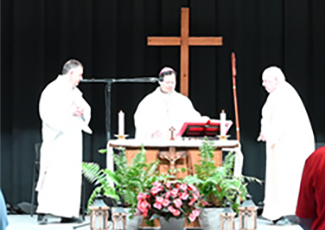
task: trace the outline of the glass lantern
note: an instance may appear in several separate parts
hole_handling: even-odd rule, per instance
[[[127,230],[126,228],[126,224],[127,212],[121,207],[115,207],[117,208],[113,208],[112,212],[113,222],[113,230]]]
[[[242,230],[256,230],[257,228],[257,211],[258,207],[256,206],[252,200],[250,195],[247,195],[245,200],[238,209],[239,209],[239,229]]]
[[[100,198],[96,198],[93,204],[90,208],[90,229],[93,230],[108,230],[109,226],[108,224],[109,212],[109,207],[104,203],[103,199],[99,197]]]
[[[234,230],[235,228],[235,223],[234,219],[236,214],[231,208],[230,206],[232,206],[228,202],[226,207],[220,215],[220,224],[221,230]]]

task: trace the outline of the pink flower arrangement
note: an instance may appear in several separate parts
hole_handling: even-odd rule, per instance
[[[197,207],[200,201],[200,195],[197,189],[194,185],[182,183],[178,181],[157,181],[152,184],[153,186],[149,193],[139,193],[137,197],[138,203],[137,208],[143,217],[147,219],[152,220],[159,217],[163,217],[167,220],[172,217],[179,218],[187,218],[191,223],[200,215],[200,211]]]

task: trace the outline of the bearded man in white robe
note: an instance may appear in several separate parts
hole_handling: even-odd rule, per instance
[[[40,172],[38,182],[36,188],[38,192],[38,206],[37,211],[39,224],[47,224],[46,214],[50,214],[61,218],[61,223],[81,222],[79,215],[81,195],[82,175],[82,131],[92,133],[88,125],[91,115],[91,108],[82,96],[82,92],[77,87],[83,75],[83,66],[79,61],[72,59],[64,64],[62,72],[56,79],[46,86],[41,95],[39,106],[39,111],[42,122],[42,143],[40,153]]]
[[[156,90],[148,95],[140,102],[134,115],[135,127],[136,129],[135,138],[141,140],[155,139],[168,140],[171,138],[171,133],[170,129],[173,127],[175,129],[174,133],[177,134],[185,121],[207,121],[209,117],[201,117],[200,113],[195,110],[190,100],[185,96],[175,91],[176,81],[176,73],[171,67],[164,67],[159,74],[159,82],[160,86],[156,88]]]
[[[277,67],[269,67],[262,73],[263,86],[269,94],[267,100],[262,109],[261,130],[258,140],[266,141],[266,165],[265,188],[264,207],[262,216],[276,223],[280,220],[285,223],[288,219],[286,216],[294,215],[296,207],[298,196],[301,176],[305,160],[315,150],[315,145],[313,132],[308,115],[302,102],[297,92],[285,79],[283,72]]]

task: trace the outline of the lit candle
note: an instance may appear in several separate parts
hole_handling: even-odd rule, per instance
[[[226,114],[223,109],[222,112],[220,114],[220,136],[226,136]]]
[[[121,110],[118,114],[118,134],[119,136],[123,136],[124,134],[124,112],[122,111]]]

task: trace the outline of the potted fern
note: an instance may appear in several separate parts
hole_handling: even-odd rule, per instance
[[[98,164],[91,162],[82,162],[82,168],[83,174],[90,182],[95,184],[96,186],[90,196],[88,203],[88,207],[91,206],[98,195],[111,198],[117,202],[121,202],[123,206],[128,208],[129,216],[128,223],[129,219],[133,219],[134,215],[137,211],[137,202],[138,204],[137,195],[141,192],[143,192],[152,187],[152,183],[158,178],[158,170],[159,161],[147,163],[144,146],[141,149],[132,160],[131,164],[128,165],[125,150],[122,148],[119,154],[114,154],[113,158],[117,169],[113,172],[108,169],[101,169]],[[142,219],[137,221],[140,226]],[[131,229],[129,226],[127,229]]]
[[[199,220],[201,227],[205,230],[210,227],[219,228],[215,225],[219,220],[220,214],[229,201],[230,202],[232,209],[237,212],[241,203],[245,198],[248,192],[247,189],[247,183],[253,181],[259,182],[261,181],[253,177],[244,176],[234,177],[233,174],[233,170],[235,157],[235,153],[230,152],[226,155],[222,165],[217,167],[213,159],[215,148],[212,142],[205,139],[201,147],[200,152],[201,160],[195,166],[196,171],[193,175],[189,175],[184,179],[187,183],[195,185],[200,193],[204,196],[201,198],[205,201],[203,206]],[[207,220],[201,220],[206,216],[207,216]],[[214,214],[206,214],[210,212]]]

